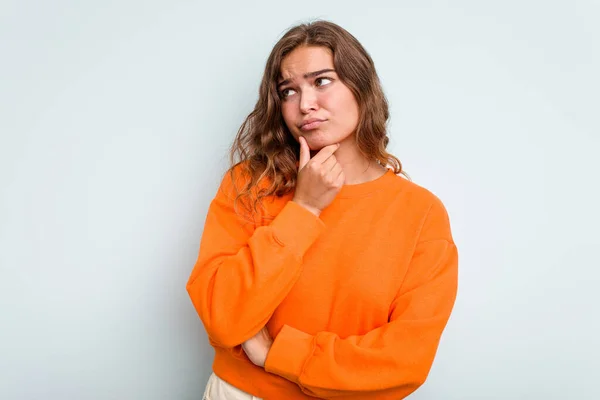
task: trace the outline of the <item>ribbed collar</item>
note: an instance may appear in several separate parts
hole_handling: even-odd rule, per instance
[[[376,179],[358,184],[348,185],[344,185],[339,192],[336,197],[345,198],[349,198],[360,197],[383,189],[393,181],[395,177],[394,171],[388,168],[388,169],[383,175]]]

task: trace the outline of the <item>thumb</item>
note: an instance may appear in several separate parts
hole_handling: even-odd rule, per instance
[[[307,143],[305,138],[301,136],[299,137],[300,147],[299,169],[300,171],[310,160],[310,150]]]

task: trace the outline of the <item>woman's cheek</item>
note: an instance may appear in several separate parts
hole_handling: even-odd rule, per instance
[[[331,107],[330,106],[333,101],[334,95],[330,92],[332,91],[327,91],[320,94],[319,99],[319,103],[321,108],[323,108],[327,111],[331,111]]]
[[[295,125],[294,120],[295,122],[295,117],[293,113],[293,111],[290,107],[289,104],[285,103],[282,107],[282,112],[284,121],[286,124],[290,132],[295,136],[297,136]]]

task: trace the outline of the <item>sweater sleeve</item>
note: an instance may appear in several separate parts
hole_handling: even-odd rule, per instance
[[[198,257],[186,287],[192,302],[202,321],[212,343],[225,348],[233,348],[253,336],[265,325],[276,308],[288,293],[301,273],[303,256],[323,230],[324,224],[319,218],[298,204],[289,200],[270,224],[256,228],[237,215],[233,206],[234,195],[232,180],[228,172],[208,210]]]
[[[391,307],[389,322],[365,334],[341,338],[332,332],[321,332],[311,336],[285,324],[276,337],[267,357],[265,369],[298,384],[305,394],[322,398],[359,398],[363,399],[404,398],[417,389],[425,381],[432,364],[442,332],[448,320],[455,301],[457,289],[458,256],[455,244],[449,239],[431,239],[431,235],[448,229],[437,227],[421,236],[425,239],[417,245],[402,286]]]

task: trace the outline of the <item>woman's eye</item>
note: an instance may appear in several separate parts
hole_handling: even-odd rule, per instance
[[[287,98],[288,97],[295,92],[293,89],[288,88],[281,91],[281,95],[283,98]]]
[[[317,78],[315,82],[317,83],[317,86],[323,86],[328,84],[332,82],[333,81],[329,78],[323,77],[319,78]]]

